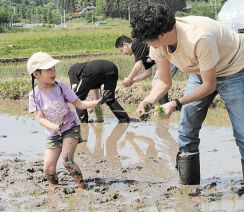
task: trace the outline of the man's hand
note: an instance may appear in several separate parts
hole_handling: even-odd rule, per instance
[[[171,101],[169,102],[164,104],[159,107],[162,107],[165,113],[163,117],[164,118],[169,118],[171,115],[176,109],[176,105],[175,101]]]
[[[135,82],[128,77],[127,77],[123,80],[122,85],[125,87],[129,87]]]
[[[136,113],[137,111],[137,114],[141,120],[145,120],[149,117],[149,113],[153,108],[153,107],[152,103],[144,101],[140,103],[138,107]]]
[[[101,105],[105,103],[109,100],[111,99],[113,93],[109,90],[104,90],[102,97],[99,99],[97,105]]]

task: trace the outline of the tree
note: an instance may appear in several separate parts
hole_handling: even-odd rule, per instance
[[[185,7],[186,7],[186,0],[138,0],[132,0],[134,1],[128,0],[106,0],[105,8],[105,12],[106,16],[112,17],[127,18],[129,17],[129,12],[132,17],[139,9],[143,9],[146,6],[150,4],[155,5],[160,5],[164,4],[170,8],[174,11],[181,10]]]
[[[105,13],[105,8],[106,0],[96,0],[96,14],[99,16],[103,16]]]
[[[0,32],[3,32],[4,25],[5,27],[6,25],[9,21],[9,15],[6,9],[0,8]]]
[[[7,24],[9,21],[9,15],[7,10],[2,8],[0,8],[0,25]]]

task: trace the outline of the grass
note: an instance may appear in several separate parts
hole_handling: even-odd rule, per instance
[[[58,77],[68,78],[68,70],[71,65],[75,63],[82,62],[90,61],[91,60],[102,59],[109,60],[116,64],[118,68],[119,72],[119,79],[123,79],[130,72],[134,62],[133,57],[125,56],[118,54],[120,55],[103,56],[74,58],[70,59],[61,59],[61,62],[57,64],[56,68],[57,66]],[[28,73],[27,74],[26,62],[22,63],[20,63],[16,64],[12,63],[1,65],[0,74],[0,81],[5,80],[11,78],[18,78],[31,79]]]
[[[27,72],[26,67],[26,63],[21,63],[19,64],[10,64],[2,65],[0,71],[0,94],[1,98],[16,99],[20,99],[27,95],[27,94],[31,89],[31,78]],[[127,75],[128,75],[132,67],[134,62],[133,57],[118,55],[119,56],[113,55],[115,56],[92,57],[88,57],[69,59],[65,59],[60,62],[57,66],[58,77],[57,80],[62,81],[69,84],[68,75],[68,70],[71,65],[75,63],[98,59],[104,59],[109,60],[113,62],[117,65],[119,72],[119,79],[123,79]]]
[[[48,29],[31,29],[27,31],[18,32],[12,33],[1,33],[0,44],[0,58],[28,57],[33,53],[37,51],[44,51],[48,52],[53,55],[57,55],[81,53],[114,53],[118,51],[114,46],[115,39],[122,34],[130,34],[129,26],[126,21],[122,20],[113,20],[109,20],[107,25],[103,26],[97,26],[93,24],[85,25],[87,24],[81,23],[71,24],[69,29],[56,29],[52,28]],[[12,48],[7,45],[13,45]]]

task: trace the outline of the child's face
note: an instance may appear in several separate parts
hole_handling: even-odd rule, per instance
[[[55,83],[56,77],[56,69],[54,65],[53,67],[52,67],[48,69],[43,69],[39,72],[36,72],[36,76],[35,76],[38,80],[40,82],[47,84],[51,84]]]

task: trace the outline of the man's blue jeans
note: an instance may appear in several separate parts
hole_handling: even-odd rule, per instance
[[[197,152],[199,151],[198,147],[200,142],[199,135],[200,130],[203,122],[207,114],[208,109],[216,95],[219,94],[224,101],[226,107],[232,124],[233,130],[233,134],[240,152],[242,159],[244,159],[244,69],[235,74],[228,76],[221,77],[217,78],[217,83],[215,92],[200,100],[187,104],[182,107],[180,123],[178,129],[179,136],[178,137],[179,150],[187,152]],[[190,75],[184,95],[186,95],[195,89],[202,84],[202,80],[200,75]]]

